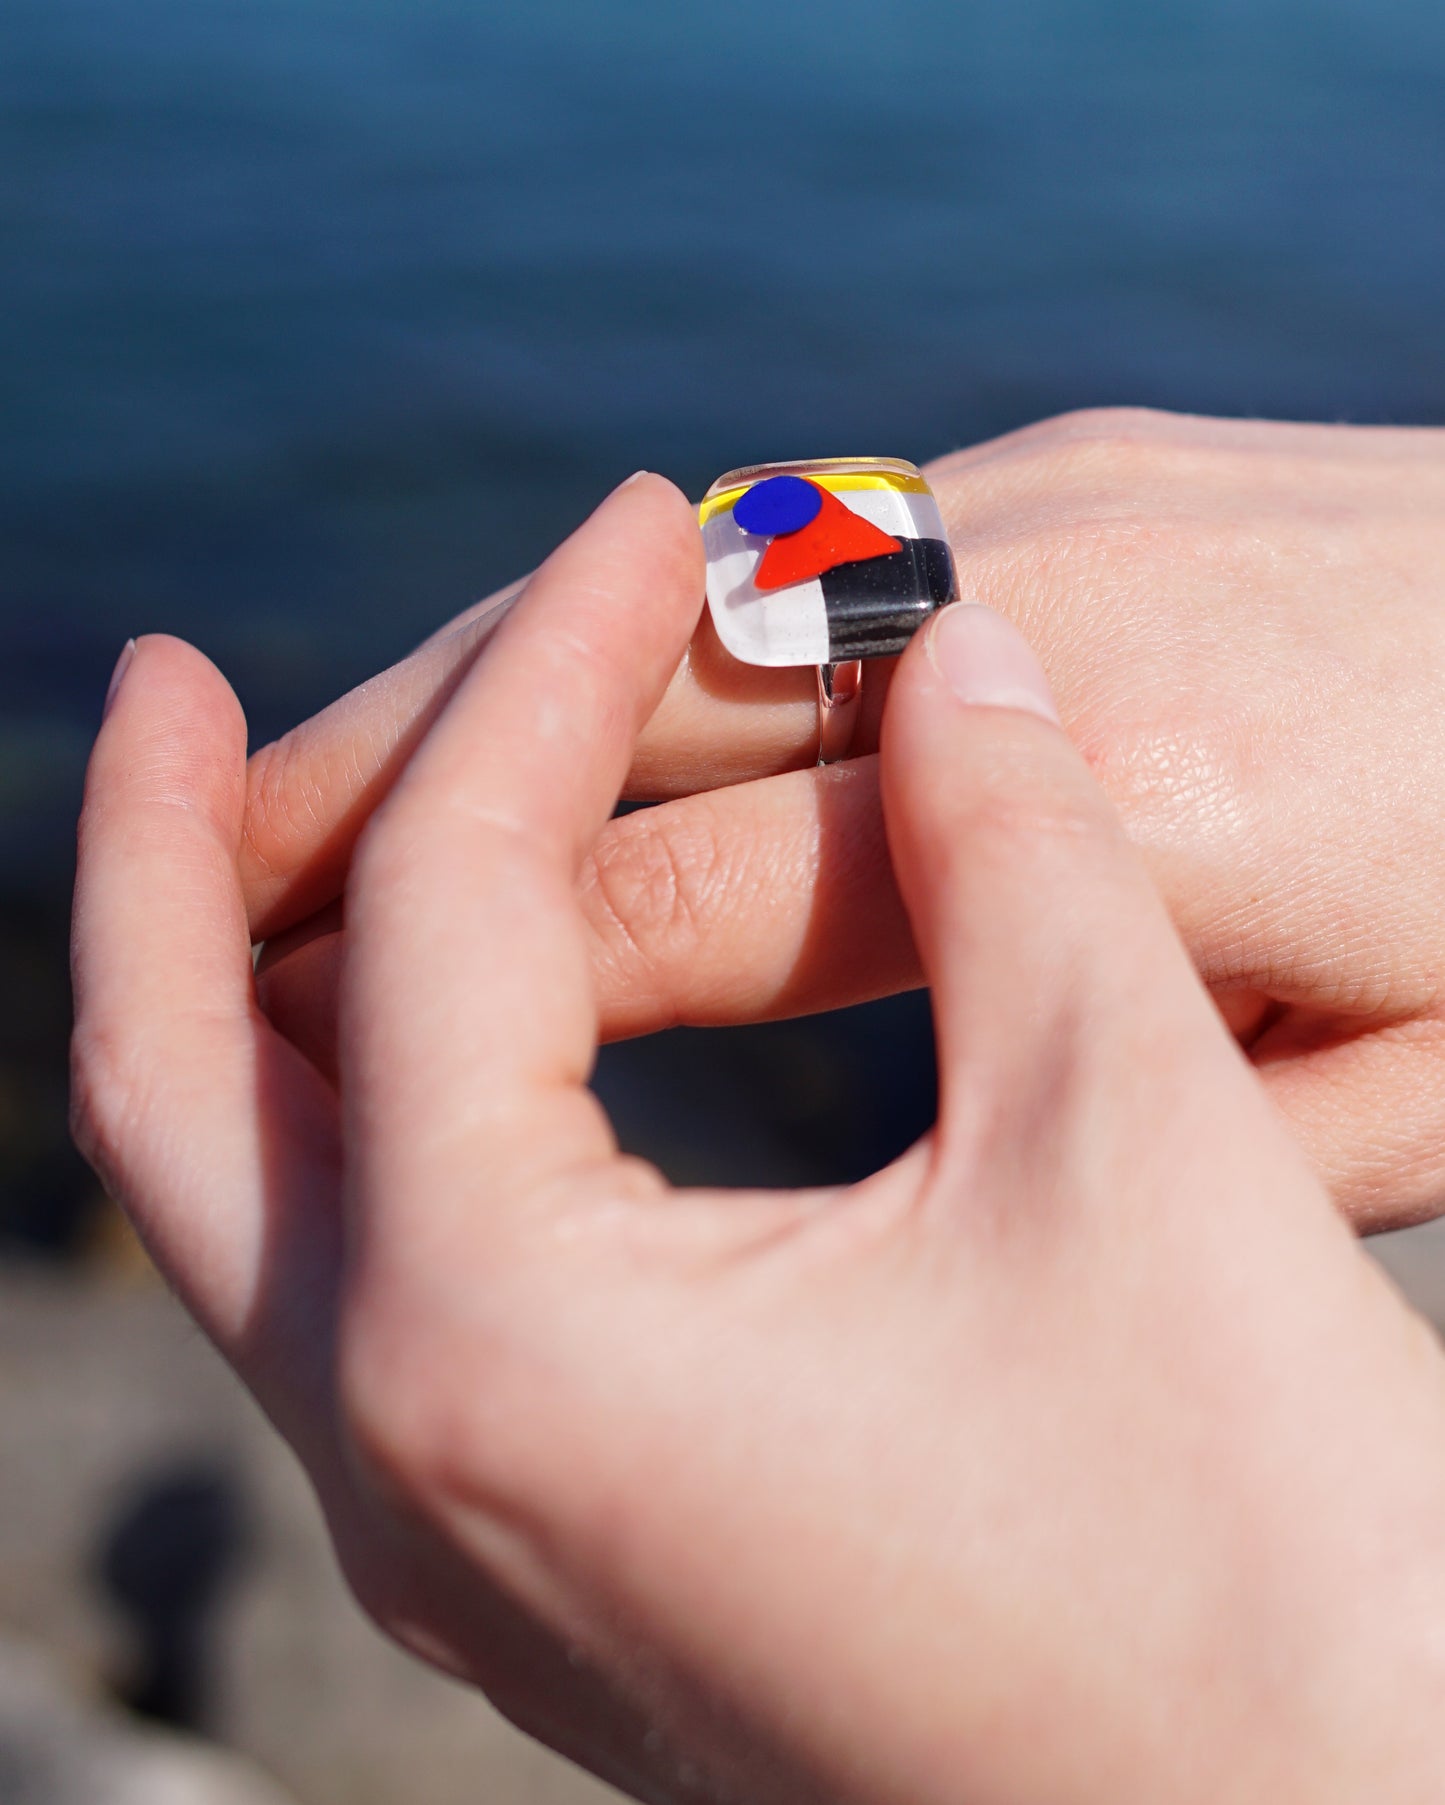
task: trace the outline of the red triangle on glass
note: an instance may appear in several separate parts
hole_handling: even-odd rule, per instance
[[[810,580],[837,566],[902,550],[902,542],[852,511],[832,492],[814,483],[822,498],[822,507],[812,521],[794,533],[777,535],[770,543],[752,578],[758,590],[773,590]]]

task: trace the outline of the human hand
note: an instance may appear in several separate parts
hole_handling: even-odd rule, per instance
[[[350,861],[337,1094],[256,1009],[237,856],[244,824],[243,722],[219,674],[176,641],[142,641],[100,734],[87,784],[75,921],[79,1133],[179,1293],[293,1441],[313,1477],[352,1585],[378,1619],[415,1650],[485,1687],[517,1720],[644,1799],[1090,1805],[1434,1800],[1439,1795],[1445,1564],[1445,1367],[1432,1339],[1360,1253],[1226,1035],[1088,769],[1051,723],[989,699],[1048,703],[1026,648],[983,609],[946,612],[901,662],[884,728],[880,789],[892,860],[938,1020],[941,1113],[932,1136],[851,1191],[670,1194],[655,1172],[620,1155],[586,1082],[599,1030],[592,946],[576,883],[698,609],[698,542],[681,497],[649,478],[623,489],[551,560],[420,744]]]
[[[1364,1229],[1398,1225],[1434,1212],[1445,1199],[1445,1044],[1439,978],[1445,951],[1445,433],[1230,422],[1111,412],[1066,416],[943,461],[929,472],[953,538],[964,591],[1015,618],[1041,653],[1069,730],[1122,815],[1204,981],[1339,1205]],[[917,984],[921,975],[882,836],[876,764],[864,758],[672,803],[604,826],[581,877],[606,1038],[679,1022],[717,1024],[831,1007]],[[266,1007],[326,1070],[333,1059],[338,897],[355,835],[476,649],[476,625],[455,630],[253,759],[242,867],[255,935],[279,935],[262,977]],[[730,664],[705,624],[638,746],[629,793],[668,797],[806,763],[816,735],[811,672],[759,672]],[[870,665],[858,746],[872,749],[891,667]]]

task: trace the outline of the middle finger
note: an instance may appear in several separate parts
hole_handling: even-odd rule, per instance
[[[270,939],[305,920],[339,896],[357,837],[525,584],[517,584],[475,607],[390,669],[360,686],[250,758],[240,868],[253,937]],[[817,750],[816,680],[812,668],[766,670],[738,664],[725,653],[705,613],[662,699],[642,732],[624,793],[632,801],[678,797],[812,764]],[[871,662],[854,744],[858,753],[873,751],[894,659]]]
[[[582,867],[578,893],[587,930],[602,1040],[613,1041],[678,1025],[715,1026],[779,1019],[890,995],[921,982],[909,924],[891,871],[878,796],[878,760],[868,757],[692,796],[613,820],[602,831]],[[274,1024],[328,1075],[335,1073],[336,998],[343,947],[341,909],[334,905],[267,945],[257,972],[261,1003]]]

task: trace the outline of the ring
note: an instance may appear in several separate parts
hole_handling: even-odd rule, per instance
[[[861,698],[862,662],[857,659],[839,663],[828,663],[817,666],[818,718],[819,737],[817,763],[825,766],[846,757],[853,736]]]
[[[712,484],[698,509],[706,556],[708,607],[723,647],[740,662],[769,668],[812,665],[817,670],[820,765],[846,757],[859,711],[863,660],[898,654],[933,612],[957,598],[956,570],[936,500],[916,466],[899,459],[857,457],[762,464],[731,471]]]

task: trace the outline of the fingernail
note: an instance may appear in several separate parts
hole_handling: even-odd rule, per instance
[[[960,700],[969,705],[1024,710],[1059,725],[1059,719],[1045,673],[1027,642],[1004,616],[979,603],[952,604],[936,615],[927,640],[927,653],[935,668]]]
[[[639,469],[618,485],[618,490],[626,489],[646,477],[650,473],[645,469]]]
[[[122,682],[136,652],[136,641],[132,637],[125,644],[115,666],[109,682],[103,706],[102,722],[107,718],[114,704]]]

